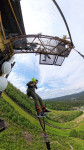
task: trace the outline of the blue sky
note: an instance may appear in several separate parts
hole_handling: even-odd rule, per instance
[[[42,98],[52,98],[61,96],[65,95],[79,92],[84,90],[84,59],[73,50],[72,50],[69,56],[65,60],[62,65],[63,66],[56,66],[40,65],[39,62],[39,56],[34,54],[18,54],[14,56],[16,64],[15,65],[8,79],[11,82],[18,88],[25,93],[26,93],[26,83],[32,79],[33,76],[39,80],[37,92]],[[26,34],[36,34],[41,33],[45,35],[57,36],[61,37],[64,35],[68,35],[65,25],[59,13],[52,0],[25,0],[21,0],[21,5],[23,18],[26,32]],[[65,17],[71,32],[73,42],[75,46],[75,48],[84,54],[84,46],[83,42],[84,38],[84,1],[82,0],[74,0],[72,3],[71,0],[56,0],[59,5]]]

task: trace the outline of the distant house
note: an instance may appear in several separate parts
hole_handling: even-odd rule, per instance
[[[73,107],[72,110],[78,110],[80,108],[78,107]]]
[[[71,98],[72,101],[76,101],[78,99],[74,98]]]

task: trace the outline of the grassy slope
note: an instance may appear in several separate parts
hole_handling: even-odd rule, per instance
[[[46,122],[50,123],[59,128],[59,127],[62,128],[72,128],[78,124],[76,122],[72,122],[71,119],[72,120],[76,118],[80,115],[81,115],[82,112],[78,111],[80,112],[74,111],[76,112],[72,111],[67,111],[69,112],[65,111],[56,111],[52,110],[50,114],[49,112],[48,119],[47,117]],[[10,83],[9,83],[6,90],[7,95],[9,95],[12,99],[14,102],[15,102],[29,113],[33,114],[35,117],[36,115],[34,103],[34,100],[31,100],[31,99],[27,97],[28,96],[24,94]],[[64,123],[59,123],[59,121],[63,122]],[[51,118],[51,116],[53,117],[55,118]],[[71,121],[71,122],[70,122],[67,121]],[[69,122],[68,123],[67,123],[65,122]]]
[[[64,122],[68,122],[75,119],[76,118],[82,114],[84,112],[78,111],[59,111],[53,110],[46,116],[50,119],[48,120],[51,120],[55,122],[63,123]]]
[[[39,127],[39,122],[31,116],[26,112],[23,110],[17,105],[8,97],[3,93],[3,95],[2,95],[5,100],[14,107],[15,110],[19,112],[19,113],[30,121],[31,121],[32,124],[37,124]],[[46,124],[46,128],[50,130],[49,132],[52,133],[53,131],[56,135],[58,131],[58,129],[52,129],[54,128],[48,127]],[[62,135],[60,136],[65,135],[65,132],[62,130],[60,130],[59,135]],[[66,135],[67,137],[68,133],[68,131]],[[49,129],[51,128],[51,130]]]
[[[32,122],[35,123],[37,122],[36,119],[35,119],[32,117],[27,113],[23,110],[11,100],[8,96],[3,93],[2,94],[3,98],[9,103],[11,104],[9,105],[12,105],[15,109],[17,111],[23,116],[25,117]]]
[[[12,149],[14,149],[14,145],[16,147],[17,144],[17,150],[23,150],[24,145],[27,147],[24,149],[32,150],[34,149],[39,150],[43,149],[45,150],[46,148],[42,137],[41,134],[37,136],[37,131],[36,131],[33,133],[32,134],[34,138],[32,143],[30,142],[32,144],[30,144],[24,139],[24,135],[22,134],[24,131],[24,130],[22,131],[21,132],[22,128],[20,131],[20,127],[21,126],[17,127],[18,126],[11,123],[10,127],[8,127],[8,129],[6,131],[1,133],[1,138],[5,133],[6,138],[8,142],[6,142],[6,147],[10,150],[9,146],[7,146],[8,143],[10,143],[9,141],[10,141],[11,134],[15,133],[14,135],[16,136],[11,140],[14,142],[10,142],[13,144],[14,144]],[[70,142],[71,144],[74,148],[75,149],[80,150],[84,150],[84,141],[76,138],[70,138],[69,136],[69,132],[70,134],[71,130],[61,130],[54,128],[46,126],[47,133],[48,133],[50,138],[51,144],[51,146],[52,150],[55,150],[57,148],[59,150],[67,150],[71,149]],[[16,111],[30,121],[31,121],[31,124],[35,124],[36,126],[36,123],[39,129],[40,127],[38,121],[36,120],[24,111],[12,101],[7,96],[3,94],[3,98],[11,105],[13,106]],[[83,120],[81,124],[79,121],[80,128],[81,127],[80,129],[84,130],[84,124]],[[16,138],[18,139],[16,135],[18,135],[20,141],[16,142]],[[0,145],[4,145],[3,140],[2,141],[0,137],[0,143],[3,143],[1,144]],[[22,145],[21,149],[20,147],[20,142]],[[76,128],[77,132],[79,128]],[[39,142],[43,143],[39,145]],[[14,127],[14,131],[12,130]],[[3,146],[0,148],[4,148]],[[24,129],[26,130],[28,129]],[[15,141],[14,140],[15,137]],[[8,144],[10,145],[12,144]],[[28,147],[29,145],[29,149]],[[29,130],[30,132],[30,129]],[[9,132],[10,131],[12,132]],[[24,142],[21,142],[22,141]]]
[[[21,115],[25,116],[27,117],[26,118],[31,120],[31,122],[36,122],[36,119],[35,119],[28,114],[26,115],[26,112],[24,111],[19,107],[11,100],[9,100],[11,99],[7,97],[9,96],[7,96],[3,93],[4,100],[5,98],[7,102],[8,101],[12,106],[13,104],[13,106]],[[48,119],[45,120],[49,123],[50,123],[55,126],[59,128],[59,127],[62,128],[74,128],[72,127],[77,126],[77,122],[73,121],[72,123],[72,121],[67,123],[61,123],[61,124],[57,122],[54,122]],[[60,112],[60,117],[62,113],[63,114],[68,113],[66,112],[60,111],[56,111],[52,110],[52,112],[51,112],[54,117],[54,112],[56,115],[55,117],[57,118],[57,117]],[[69,114],[70,116],[70,112],[72,116],[74,112],[73,111],[71,112],[70,110]],[[59,117],[58,119],[60,119]]]
[[[14,107],[13,109],[12,106],[14,105],[7,104],[9,103],[3,100],[5,99],[0,99],[0,118],[2,118],[6,121],[7,127],[7,128],[4,132],[0,133],[0,150],[2,149],[7,150],[38,150],[40,148],[42,150],[42,149],[46,150],[46,148],[43,140],[41,134],[41,130],[40,126],[37,126],[39,125],[35,123],[33,122],[32,124],[32,119],[30,123],[30,117],[29,119],[25,117],[21,117],[21,116],[18,112],[17,110],[16,112]],[[12,119],[15,116],[15,114],[18,119],[17,121],[16,119],[16,121]],[[21,110],[22,115],[24,115],[22,111]],[[10,112],[11,112],[11,116],[10,117]],[[40,146],[40,142],[42,143]],[[12,109],[12,110],[10,109],[12,108]],[[27,115],[26,113],[25,115]],[[12,115],[12,118],[11,117]]]

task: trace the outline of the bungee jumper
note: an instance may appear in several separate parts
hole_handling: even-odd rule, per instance
[[[34,100],[35,104],[35,108],[37,112],[37,117],[45,117],[46,116],[45,113],[49,113],[50,111],[46,109],[46,108],[43,104],[41,97],[35,92],[35,89],[37,89],[37,86],[38,80],[34,78],[31,79],[33,80],[29,82],[25,85],[28,86],[27,90],[27,94],[29,98],[31,96]],[[38,100],[41,106],[42,110],[41,112],[40,108],[38,104]]]
[[[45,129],[45,119],[43,119],[47,116],[45,114],[50,112],[50,111],[46,109],[46,108],[43,104],[41,97],[35,92],[35,89],[37,89],[37,86],[38,80],[34,78],[31,79],[33,80],[29,82],[25,85],[28,86],[27,90],[27,94],[29,98],[30,96],[34,99],[36,111],[37,111],[37,116],[42,129],[44,134],[44,140],[46,144],[47,149],[50,150],[50,142],[48,138],[48,136]],[[40,108],[38,104],[38,100],[41,106],[42,110],[41,112]]]

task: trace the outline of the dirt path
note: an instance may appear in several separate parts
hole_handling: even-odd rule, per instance
[[[73,150],[73,148],[70,144],[71,150]]]
[[[83,114],[74,120],[74,122],[78,123],[84,120],[84,112]]]
[[[70,145],[71,150],[74,150],[72,145]]]

